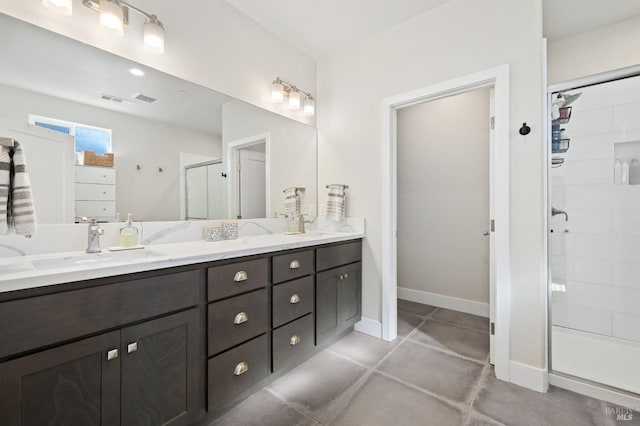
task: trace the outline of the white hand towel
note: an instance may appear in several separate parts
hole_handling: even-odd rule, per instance
[[[0,235],[6,235],[8,232],[8,212],[9,210],[8,205],[10,185],[10,170],[11,164],[10,147],[0,146]]]
[[[300,213],[299,199],[297,195],[297,188],[293,187],[292,188],[288,188],[284,190],[285,200],[284,205],[285,213],[289,218],[293,218],[297,219],[299,217]]]
[[[330,220],[341,221],[345,218],[346,209],[345,194],[345,190],[346,186],[342,184],[333,184],[329,186],[326,208],[326,218]]]
[[[36,232],[36,220],[31,188],[30,181],[26,168],[26,162],[24,152],[20,144],[15,141],[13,149],[12,163],[10,169],[10,188],[8,208],[8,222],[10,230],[14,231],[19,235],[31,236]]]

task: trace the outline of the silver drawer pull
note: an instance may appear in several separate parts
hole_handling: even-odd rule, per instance
[[[109,350],[107,353],[107,360],[112,360],[118,358],[118,349],[112,349],[114,350]]]
[[[127,352],[130,353],[136,352],[138,349],[138,344],[139,343],[135,342],[130,344],[127,346]]]
[[[248,279],[248,275],[246,271],[240,271],[236,273],[234,277],[234,282],[240,282],[244,281]]]
[[[348,273],[345,273],[344,275],[344,279],[348,278]]]
[[[248,363],[244,362],[239,362],[234,369],[234,374],[235,376],[239,376],[247,372],[249,368]]]
[[[301,300],[300,296],[297,294],[293,294],[290,299],[290,304],[296,304],[300,302]]]
[[[290,264],[290,269],[299,269],[300,267],[300,262],[297,260],[292,260]]]
[[[295,346],[295,345],[299,344],[301,339],[300,338],[298,335],[293,335],[290,339],[290,344],[291,346]]]
[[[248,316],[245,312],[241,312],[237,314],[234,319],[234,324],[238,325],[248,321]]]

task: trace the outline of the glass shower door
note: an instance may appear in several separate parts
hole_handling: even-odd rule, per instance
[[[640,77],[632,77],[552,94],[552,130],[550,164],[550,203],[551,209],[549,247],[551,271],[550,295],[551,335],[551,369],[555,372],[577,377],[635,393],[640,393],[640,369],[637,365],[640,358],[640,163]]]

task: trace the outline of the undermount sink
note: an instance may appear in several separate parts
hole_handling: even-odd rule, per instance
[[[164,254],[156,251],[145,249],[134,250],[113,252],[104,252],[92,254],[84,254],[35,260],[31,262],[36,269],[51,269],[78,266],[86,266],[96,265],[113,262],[125,262],[164,256]]]
[[[337,235],[339,234],[335,232],[313,231],[307,231],[309,232],[301,233],[285,233],[285,235],[300,238],[306,239],[325,238],[332,237]]]

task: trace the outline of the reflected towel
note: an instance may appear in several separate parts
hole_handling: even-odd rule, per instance
[[[19,235],[24,235],[29,237],[36,232],[36,220],[29,177],[26,168],[26,163],[23,149],[19,143],[15,142],[13,147],[1,147],[0,156],[0,234],[6,234],[14,232]]]
[[[343,220],[345,217],[346,210],[345,193],[346,185],[340,184],[331,184],[329,186],[326,207],[326,218],[330,220],[339,221]]]
[[[8,233],[8,208],[10,180],[11,154],[10,156],[11,147],[0,146],[0,235],[4,235]]]
[[[285,199],[284,206],[287,217],[296,219],[299,217],[300,213],[299,199],[297,193],[298,188],[292,187],[284,190]]]

